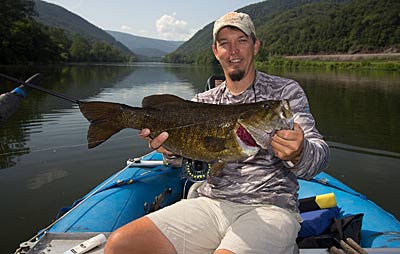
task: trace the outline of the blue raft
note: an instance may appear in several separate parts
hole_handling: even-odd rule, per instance
[[[62,235],[101,232],[107,234],[145,214],[173,203],[184,198],[191,184],[183,177],[181,168],[175,168],[162,164],[162,158],[161,154],[153,152],[132,163],[103,182],[82,198],[78,200],[70,207],[63,209],[59,219],[44,230],[42,235],[51,234]],[[400,253],[400,222],[392,215],[367,198],[326,173],[321,173],[311,180],[299,180],[300,186],[299,197],[304,198],[329,193],[334,193],[337,205],[340,209],[340,216],[352,215],[360,213],[364,214],[361,233],[361,246],[371,253]],[[321,252],[315,252],[316,250],[300,249],[300,253],[327,253],[326,249],[320,249]]]

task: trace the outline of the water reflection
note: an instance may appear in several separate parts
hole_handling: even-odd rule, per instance
[[[396,152],[400,152],[400,105],[400,74],[396,72],[373,71],[367,72],[350,72],[346,71],[340,72],[323,72],[309,71],[305,73],[302,71],[281,71],[280,74],[293,78],[300,83],[308,95],[312,113],[317,121],[317,127],[325,136],[327,140],[363,147],[372,148]]]
[[[66,177],[68,174],[68,172],[64,170],[60,170],[56,168],[51,168],[46,171],[29,178],[26,184],[27,188],[30,190],[40,189],[41,188],[46,186],[44,185],[51,183],[56,180],[59,179]]]
[[[6,168],[14,165],[20,156],[29,153],[31,147],[26,147],[26,143],[29,139],[30,134],[40,132],[43,124],[50,124],[57,121],[62,115],[61,111],[72,107],[72,103],[37,91],[30,91],[28,96],[23,102],[17,113],[10,118],[0,129],[0,141],[1,145],[0,149],[0,168]],[[2,68],[1,71],[22,79],[26,78],[37,72],[43,73],[45,77],[41,84],[45,88],[65,94],[73,98],[80,99],[99,93],[101,89],[111,86],[117,82],[129,73],[134,71],[135,67],[97,66],[51,66],[53,67],[23,68]],[[8,85],[6,90],[2,89],[1,92],[5,92],[12,89]]]
[[[196,68],[192,66],[182,66],[159,64],[114,65],[99,65],[87,66],[83,65],[67,66],[43,66],[17,67],[2,67],[1,71],[21,79],[25,79],[37,72],[43,73],[45,78],[40,85],[46,88],[67,95],[72,98],[84,100],[106,100],[138,106],[144,96],[160,93],[173,93],[188,100],[196,93],[204,90],[204,82],[214,71],[208,68]],[[0,169],[8,168],[15,165],[19,157],[30,152],[35,143],[27,147],[26,142],[31,140],[30,136],[34,133],[44,131],[43,126],[60,122],[60,118],[65,118],[65,111],[72,110],[75,114],[76,107],[70,102],[36,91],[31,91],[17,112],[0,129],[1,150]],[[64,133],[72,127],[68,124],[55,129],[47,128],[46,135],[53,130],[60,134]],[[0,87],[2,93],[12,89],[11,83],[4,81],[5,85]]]
[[[31,236],[51,221],[59,208],[70,204],[117,170],[123,167],[127,158],[141,155],[149,151],[147,144],[137,137],[137,131],[129,129],[121,131],[99,147],[87,150],[86,135],[89,123],[84,119],[76,105],[37,91],[31,91],[15,115],[0,127],[0,193],[0,198],[7,208],[0,211],[0,223],[3,229],[0,238],[10,244],[1,249],[0,253],[9,253],[23,240]],[[328,172],[369,197],[399,217],[398,204],[388,197],[393,193],[398,193],[400,137],[400,74],[396,72],[353,72],[311,71],[272,69],[268,73],[292,78],[299,81],[309,97],[312,113],[316,119],[318,128],[328,141],[332,148],[332,159]],[[139,107],[144,96],[160,93],[170,93],[189,99],[196,93],[204,90],[205,82],[211,74],[222,73],[218,69],[190,66],[155,64],[137,64],[129,66],[57,66],[1,67],[0,71],[24,80],[38,71],[45,75],[42,86],[77,99],[113,101]],[[5,81],[0,87],[0,93],[11,90],[13,85]]]

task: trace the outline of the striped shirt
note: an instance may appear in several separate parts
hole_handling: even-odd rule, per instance
[[[296,164],[284,161],[274,156],[271,151],[260,149],[258,153],[242,161],[228,162],[219,176],[210,178],[201,185],[197,190],[200,196],[226,200],[246,204],[266,204],[275,205],[295,213],[299,212],[298,207],[298,191],[299,187],[297,177],[307,179],[311,178],[327,167],[329,156],[329,148],[316,128],[314,119],[310,112],[307,98],[303,90],[296,81],[289,79],[270,75],[257,71],[254,83],[245,91],[238,95],[234,95],[230,93],[224,82],[218,87],[196,95],[193,100],[198,102],[220,104],[252,103],[258,101],[287,99],[294,114],[294,122],[298,123],[304,132],[304,148],[300,161]]]

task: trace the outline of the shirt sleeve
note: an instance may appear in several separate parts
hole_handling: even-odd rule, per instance
[[[287,167],[299,177],[305,179],[310,179],[327,168],[330,155],[329,147],[315,126],[315,121],[310,111],[309,104],[305,93],[298,83],[294,81],[290,81],[282,92],[283,98],[288,97],[292,111],[294,114],[294,122],[300,125],[300,126],[304,132],[304,145],[302,155],[299,161],[295,164],[288,162],[284,162],[285,166]]]

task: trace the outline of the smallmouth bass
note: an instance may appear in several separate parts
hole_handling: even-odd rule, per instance
[[[83,102],[79,104],[80,111],[90,123],[87,138],[89,148],[94,148],[108,139],[114,134],[125,128],[142,129],[148,127],[151,131],[151,137],[155,137],[165,130],[170,135],[163,145],[168,150],[178,155],[195,160],[210,162],[221,161],[226,162],[244,159],[257,153],[260,148],[265,149],[269,148],[270,141],[276,130],[287,129],[293,129],[293,115],[287,100],[277,101],[266,101],[244,104],[234,104],[222,105],[201,103],[185,100],[173,95],[165,94],[145,97],[142,102],[142,107],[133,107],[122,104],[107,102]]]

